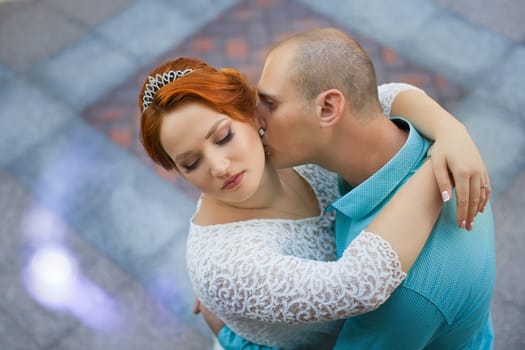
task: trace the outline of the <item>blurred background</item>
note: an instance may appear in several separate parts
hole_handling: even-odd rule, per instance
[[[525,283],[519,271],[525,262],[525,232],[524,225],[525,198],[525,2],[518,0],[330,0],[203,0],[181,1],[157,0],[0,0],[0,350],[58,349],[211,349],[213,337],[199,316],[192,315],[194,298],[185,270],[185,244],[188,221],[198,195],[175,176],[162,171],[146,158],[138,140],[137,94],[150,69],[165,60],[182,55],[199,57],[217,66],[238,68],[256,83],[268,46],[288,33],[334,25],[353,35],[372,57],[380,82],[400,81],[418,85],[447,108],[470,129],[491,173],[496,229],[498,272],[493,308],[496,349],[525,349]]]

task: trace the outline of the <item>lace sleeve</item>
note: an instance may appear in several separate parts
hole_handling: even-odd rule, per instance
[[[395,98],[400,92],[408,90],[414,90],[419,91],[425,93],[424,91],[412,85],[404,83],[389,83],[387,84],[383,84],[378,87],[378,92],[379,100],[383,110],[384,116],[390,117],[391,109],[392,104]]]
[[[338,261],[326,262],[309,260],[280,254],[256,247],[252,242],[239,245],[239,250],[227,249],[222,260],[217,256],[211,258],[198,255],[200,265],[203,260],[212,261],[213,268],[207,268],[205,276],[195,284],[197,294],[201,301],[220,317],[224,314],[235,317],[244,317],[265,322],[294,324],[343,319],[376,309],[385,301],[407,275],[403,272],[397,255],[388,242],[373,233],[362,231],[358,237],[352,242]],[[208,249],[218,248],[215,243],[206,242]],[[247,248],[245,244],[250,244],[252,249]]]

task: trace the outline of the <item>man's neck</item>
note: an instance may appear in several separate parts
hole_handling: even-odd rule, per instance
[[[407,132],[401,129],[395,124],[383,116],[379,116],[366,123],[349,125],[346,131],[342,128],[329,155],[325,155],[318,163],[329,170],[337,173],[342,177],[352,186],[355,187],[370,177],[385,165],[401,148],[405,144],[407,137]]]

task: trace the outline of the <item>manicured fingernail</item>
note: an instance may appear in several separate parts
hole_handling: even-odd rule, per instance
[[[473,226],[474,222],[471,222],[470,225],[470,230],[474,229],[473,228]]]
[[[443,202],[446,202],[450,200],[450,195],[448,191],[449,190],[444,190],[446,191],[441,192],[441,194]]]
[[[462,220],[460,226],[461,229],[465,229],[466,225],[466,220]]]

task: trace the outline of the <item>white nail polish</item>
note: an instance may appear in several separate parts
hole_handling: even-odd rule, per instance
[[[466,225],[466,220],[462,220],[464,221],[461,221],[461,227],[460,225],[461,229],[465,229]]]
[[[441,194],[443,202],[446,202],[450,200],[450,196],[448,191],[446,190],[441,193]]]

